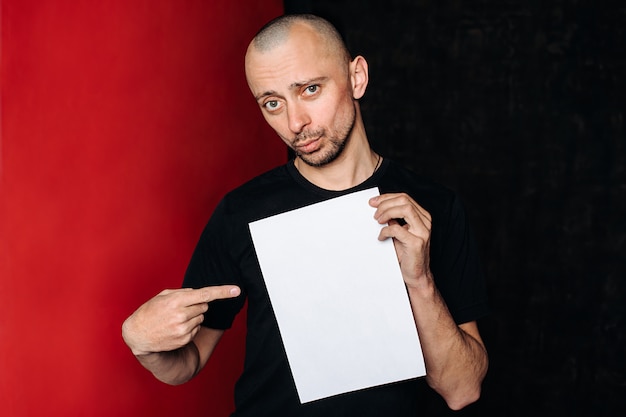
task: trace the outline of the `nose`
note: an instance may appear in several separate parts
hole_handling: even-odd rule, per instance
[[[308,125],[311,121],[305,105],[301,103],[296,102],[294,103],[290,103],[287,110],[288,122],[290,131],[296,134],[301,133],[306,125]]]

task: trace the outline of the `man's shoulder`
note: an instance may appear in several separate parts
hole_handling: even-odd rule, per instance
[[[286,164],[274,168],[259,175],[251,179],[227,193],[223,198],[220,204],[225,214],[232,215],[238,217],[242,216],[248,221],[260,216],[264,216],[277,210],[276,206],[278,206],[289,200],[289,196],[294,192],[294,182],[293,178],[288,171]]]
[[[292,180],[288,172],[286,164],[283,164],[254,177],[228,192],[225,196],[230,199],[253,199],[270,191],[277,188],[280,188]]]
[[[386,173],[381,182],[381,192],[390,193],[403,192],[408,194],[419,202],[420,200],[437,201],[441,203],[448,202],[456,197],[455,192],[447,186],[425,175],[418,173],[411,168],[390,159]]]

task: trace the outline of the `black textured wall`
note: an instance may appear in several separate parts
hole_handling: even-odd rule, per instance
[[[363,54],[369,62],[371,81],[362,106],[371,143],[376,150],[456,190],[466,203],[481,248],[489,283],[493,314],[479,323],[490,353],[491,365],[481,401],[458,415],[541,416],[626,416],[625,288],[626,284],[626,99],[626,3],[622,1],[575,1],[447,0],[329,1],[285,1],[286,12],[313,12],[328,18],[340,28],[353,54]],[[429,406],[435,415],[449,415],[435,398]]]

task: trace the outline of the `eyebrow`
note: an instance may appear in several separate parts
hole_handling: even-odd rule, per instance
[[[326,76],[319,77],[313,78],[305,81],[295,82],[289,85],[289,90],[297,89],[307,85],[319,83],[327,80],[329,78]],[[273,90],[269,90],[255,96],[255,98],[257,101],[264,97],[275,95],[277,95],[277,92]]]
[[[301,87],[307,85],[318,83],[324,81],[325,81],[329,78],[325,76],[322,76],[300,82],[296,82],[292,83],[289,87],[291,89],[296,89]]]
[[[272,90],[270,90],[255,96],[255,100],[258,101],[262,98],[265,97],[269,96],[276,95],[276,92]]]

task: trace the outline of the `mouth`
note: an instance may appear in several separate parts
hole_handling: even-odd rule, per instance
[[[297,153],[305,154],[309,154],[314,152],[318,150],[320,146],[320,142],[321,136],[314,139],[310,139],[302,141],[301,143],[297,143],[294,148]]]

